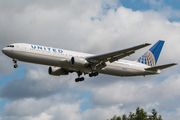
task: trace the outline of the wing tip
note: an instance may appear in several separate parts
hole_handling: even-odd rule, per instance
[[[172,63],[172,65],[178,65],[178,63]]]
[[[148,45],[147,46],[152,44],[148,43],[145,43],[144,45]]]

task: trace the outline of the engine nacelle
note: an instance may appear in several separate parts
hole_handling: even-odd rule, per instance
[[[51,68],[50,66],[48,71],[50,75],[58,76],[63,75],[68,75],[69,73],[68,72],[63,70],[59,67],[55,67],[51,66]]]
[[[70,63],[71,61],[71,65],[74,67],[83,67],[87,65],[88,63],[84,58],[78,57],[72,57]]]

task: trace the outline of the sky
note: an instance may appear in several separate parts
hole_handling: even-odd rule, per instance
[[[42,0],[15,0],[0,0],[0,47],[1,49],[11,43],[29,43],[47,46],[51,46],[63,49],[95,54],[101,54],[123,49],[144,43],[149,43],[154,44],[159,40],[166,40],[157,64],[160,65],[170,63],[176,63],[180,64],[180,58],[179,54],[180,48],[180,13],[179,0],[65,0]],[[77,78],[77,74],[73,73],[67,76],[60,76],[60,77],[48,75],[48,66],[26,63],[18,61],[19,68],[14,69],[12,60],[0,52],[0,59],[1,63],[0,72],[0,120],[55,120],[59,119],[66,120],[90,120],[94,119],[97,120],[110,119],[115,115],[120,116],[124,114],[128,114],[135,111],[138,106],[142,108],[150,114],[152,109],[156,109],[158,113],[162,115],[163,120],[176,119],[180,118],[180,70],[179,65],[163,70],[161,74],[157,75],[142,77],[119,77],[99,74],[101,75],[91,78],[85,75],[85,81],[76,83],[73,79]],[[129,57],[123,58],[129,60],[136,60],[150,48],[148,47],[137,51],[137,52]]]

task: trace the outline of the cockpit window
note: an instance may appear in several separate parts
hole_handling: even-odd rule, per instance
[[[6,47],[14,47],[14,45],[9,45]]]

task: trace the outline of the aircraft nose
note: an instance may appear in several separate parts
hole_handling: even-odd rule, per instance
[[[5,49],[3,47],[2,51],[5,55]]]
[[[14,57],[12,53],[13,52],[12,49],[6,48],[6,47],[2,49],[2,51],[6,56],[10,57]]]
[[[9,52],[6,48],[3,48],[2,51],[6,56]]]

